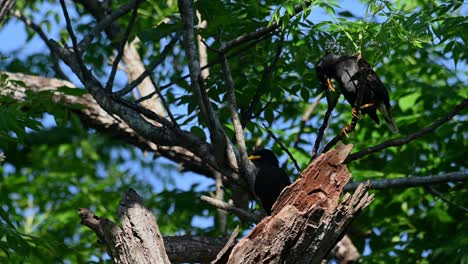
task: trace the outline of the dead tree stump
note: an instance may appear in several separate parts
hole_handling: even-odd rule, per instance
[[[247,236],[239,241],[232,250],[227,263],[319,263],[326,258],[335,245],[343,236],[347,227],[356,216],[374,199],[367,191],[369,184],[364,184],[358,187],[353,195],[346,193],[340,203],[339,199],[344,187],[350,179],[351,175],[343,163],[353,146],[339,144],[337,148],[322,155],[312,162],[296,181],[284,190],[273,207],[272,215],[263,219]]]

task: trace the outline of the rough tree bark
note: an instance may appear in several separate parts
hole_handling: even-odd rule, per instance
[[[347,193],[339,203],[339,199],[344,187],[350,179],[351,175],[343,163],[351,150],[352,145],[340,145],[335,149],[321,156],[308,166],[298,180],[284,190],[273,207],[273,211],[271,216],[263,219],[254,229],[233,248],[227,263],[320,263],[327,256],[338,241],[342,238],[347,227],[356,216],[373,200],[373,196],[367,192],[368,184],[362,184],[353,195]]]
[[[151,263],[170,263],[163,243],[162,236],[156,223],[156,220],[151,211],[144,206],[142,198],[133,190],[129,190],[123,197],[119,204],[118,210],[118,214],[120,218],[121,227],[107,219],[103,218],[101,219],[95,216],[88,210],[83,208],[79,209],[79,213],[82,223],[91,228],[97,235],[107,246],[107,250],[112,259],[116,263],[128,264]]]
[[[344,187],[352,177],[343,163],[352,148],[352,145],[340,145],[335,149],[321,156],[308,167],[297,181],[283,191],[273,209],[272,215],[263,219],[246,237],[242,239],[234,246],[235,241],[232,237],[217,257],[214,263],[319,263],[328,256],[330,252],[336,244],[343,236],[349,223],[373,200],[373,196],[367,193],[368,184],[363,184],[358,187],[354,195],[346,194],[340,203],[339,199]],[[122,228],[106,219],[98,218],[86,209],[80,209],[80,215],[83,224],[91,228],[107,246],[109,254],[115,263],[169,263],[167,257],[161,235],[158,230],[155,219],[148,210],[142,204],[142,199],[133,191],[129,191],[122,200],[118,211],[121,218]],[[199,248],[195,246],[184,249],[187,251]]]

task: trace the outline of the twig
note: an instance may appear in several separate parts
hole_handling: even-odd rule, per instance
[[[271,35],[267,35],[255,41],[253,41],[248,44],[241,49],[239,49],[229,55],[227,55],[227,58],[230,59],[246,51],[255,46],[262,41],[268,38]],[[190,74],[187,74],[175,80],[161,86],[160,89],[163,90],[170,87],[175,84],[190,77]],[[201,70],[207,69],[216,65],[220,63],[220,59],[216,59],[216,60],[208,64],[201,67]]]
[[[296,135],[293,145],[294,148],[297,148],[299,143],[301,139],[301,135],[303,134],[305,127],[307,121],[309,120],[312,113],[320,101],[323,95],[323,93],[322,91],[319,95],[314,98],[314,102],[311,104],[309,106],[302,116],[301,119],[299,126],[299,130],[297,134]]]
[[[460,181],[464,181],[468,180],[468,172],[453,172],[440,175],[420,176],[411,176],[403,178],[390,179],[378,180],[370,180],[371,185],[370,189],[377,189],[399,188],[418,187],[449,182]],[[344,191],[351,191],[357,189],[358,185],[364,182],[358,181],[360,182],[350,182],[345,186]]]
[[[240,156],[240,168],[242,173],[254,174],[254,170],[253,166],[249,166],[246,144],[245,143],[244,133],[240,118],[237,112],[237,105],[236,101],[234,83],[228,61],[224,54],[220,52],[220,59],[222,62],[222,70],[224,74],[225,79],[227,88],[227,93],[228,105],[232,120],[237,144]],[[252,176],[252,184],[254,178]]]
[[[16,10],[15,11],[11,13],[20,20],[27,26],[34,30],[48,47],[50,51],[52,59],[53,67],[56,73],[61,79],[65,80],[69,80],[68,75],[64,74],[60,66],[58,59],[58,57],[54,52],[50,44],[50,42],[47,36],[40,26],[36,24],[29,19],[24,16],[20,11]]]
[[[237,164],[236,163],[235,156],[230,149],[231,144],[228,144],[228,139],[222,126],[215,112],[212,107],[201,77],[201,72],[197,49],[195,44],[194,23],[194,14],[191,0],[179,0],[178,4],[183,26],[183,38],[185,53],[187,57],[192,89],[203,117],[207,124],[210,134],[210,138],[214,147],[215,157],[220,164],[224,163],[228,160],[231,165],[235,168]]]
[[[276,143],[280,145],[281,149],[286,152],[292,161],[299,175],[301,173],[301,169],[293,155],[290,152],[287,148],[282,142],[279,138],[277,138],[274,134],[266,125],[267,124],[262,123],[262,125],[269,135],[274,139]]]
[[[162,104],[166,111],[173,125],[178,129],[180,129],[180,128],[169,107],[169,105],[166,100],[163,96],[159,88],[158,84],[157,84],[152,76],[149,76],[151,82],[155,89],[155,91],[158,95],[159,99],[160,99]]]
[[[134,1],[129,1],[129,3],[125,5],[120,7],[110,14],[104,17],[81,41],[80,40],[79,47],[82,51],[86,48],[96,35],[111,25],[119,18],[125,15],[135,8],[138,4],[139,4],[144,1],[142,0],[132,0]]]
[[[455,106],[455,109],[450,112],[445,116],[437,120],[429,126],[411,134],[406,137],[394,139],[389,140],[375,146],[370,147],[361,151],[349,155],[345,162],[346,163],[359,159],[363,157],[390,147],[394,147],[401,146],[408,143],[433,131],[448,121],[463,110],[468,107],[468,99],[464,99],[461,103]]]
[[[66,22],[66,27],[72,41],[73,48],[75,57],[79,66],[81,72],[81,76],[77,75],[83,79],[87,78],[91,77],[82,59],[81,52],[77,42],[77,39],[72,27],[71,22],[66,5],[64,0],[60,0],[60,2]],[[84,83],[85,83],[84,80],[80,80]]]
[[[427,190],[434,195],[439,197],[442,200],[448,204],[453,206],[458,209],[464,212],[464,213],[468,213],[468,208],[460,205],[454,202],[447,198],[440,192],[431,186],[425,186],[426,190]]]
[[[117,52],[118,52],[116,57],[113,62],[111,72],[108,80],[105,86],[105,90],[112,91],[112,88],[117,70],[119,64],[124,52],[125,44],[126,44],[136,19],[138,7],[138,3],[134,8],[132,14],[129,24],[127,26],[126,30],[124,34]]]
[[[262,88],[264,84],[267,79],[271,79],[273,70],[276,66],[277,62],[278,62],[282,52],[284,45],[284,34],[282,34],[281,39],[279,43],[278,48],[272,61],[270,65],[266,65],[262,75],[261,79],[254,95],[246,111],[243,115],[242,122],[242,126],[245,128],[252,118],[253,113],[256,105],[260,102],[260,99],[262,95]]]
[[[243,209],[234,206],[225,202],[208,196],[203,195],[199,198],[203,201],[215,207],[226,211],[234,214],[240,217],[241,218],[254,223],[257,223],[261,221],[262,217],[258,215]]]
[[[319,129],[316,140],[315,139],[314,147],[312,151],[311,159],[310,161],[314,160],[317,157],[319,148],[320,147],[320,143],[324,135],[325,130],[328,126],[328,123],[332,112],[336,105],[338,101],[339,97],[332,97],[331,93],[327,90],[327,110],[324,117],[321,127]]]
[[[147,67],[145,67],[145,71],[136,79],[120,90],[114,93],[117,96],[121,97],[125,95],[131,91],[143,81],[147,77],[153,72],[155,68],[163,62],[176,43],[179,41],[179,34],[177,34],[164,48],[159,57],[155,60]],[[156,89],[155,91],[143,97],[140,98],[135,102],[140,103],[148,99],[159,93]],[[159,87],[161,91],[162,89]]]
[[[219,50],[219,52],[224,53],[225,53],[233,48],[242,44],[249,41],[257,39],[274,31],[280,27],[282,23],[283,18],[281,18],[279,22],[273,22],[268,26],[259,29],[253,32],[248,33],[238,37],[226,43],[224,47]],[[296,5],[294,9],[294,16],[302,12],[303,10],[303,6],[301,5]],[[306,7],[310,6],[310,5],[312,1],[305,1],[305,5]]]

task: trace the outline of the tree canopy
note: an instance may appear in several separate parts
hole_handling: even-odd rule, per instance
[[[271,148],[279,157],[283,167],[294,181],[299,175],[291,156],[303,171],[310,162],[318,132],[323,123],[328,104],[315,73],[315,65],[326,52],[354,55],[359,54],[369,62],[389,90],[393,115],[401,133],[395,135],[384,125],[378,126],[366,115],[343,143],[355,145],[346,162],[355,182],[370,180],[375,183],[374,200],[351,225],[347,233],[366,263],[437,263],[441,262],[468,263],[468,202],[466,148],[468,144],[467,31],[467,6],[461,1],[320,1],[261,1],[185,0],[111,1],[76,0],[68,1],[18,0],[0,28],[0,136],[0,262],[36,262],[102,263],[109,259],[94,233],[80,224],[76,209],[86,206],[96,214],[114,220],[120,195],[131,187],[144,197],[146,206],[152,209],[162,234],[166,236],[190,235],[217,238],[227,236],[238,224],[242,235],[252,228],[252,223],[234,213],[227,213],[200,199],[204,194],[241,207],[241,196],[249,195],[252,169],[245,156],[255,148]],[[341,96],[321,140],[320,150],[352,119],[350,106]],[[379,180],[400,179],[399,185]],[[181,4],[189,2],[192,9],[184,9]]]

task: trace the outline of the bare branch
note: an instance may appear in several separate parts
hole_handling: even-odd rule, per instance
[[[10,10],[14,8],[16,1],[17,0],[0,0],[0,26],[1,24],[7,15],[10,11]]]
[[[242,122],[242,127],[246,127],[247,125],[253,117],[253,113],[255,109],[255,107],[260,101],[262,94],[261,90],[266,81],[272,78],[272,74],[274,69],[275,69],[281,55],[284,45],[284,34],[282,34],[279,43],[278,48],[272,61],[269,65],[268,62],[264,68],[264,70],[261,79],[254,95],[246,111],[243,115]],[[263,112],[264,108],[261,112],[259,113]]]
[[[76,75],[81,79],[82,83],[85,83],[83,78],[89,78],[90,74],[84,63],[82,59],[82,55],[78,45],[76,35],[75,35],[72,27],[71,22],[66,5],[64,0],[60,0],[60,2],[66,22],[66,27],[72,41],[73,49],[75,58],[81,72],[80,73]],[[52,50],[56,50],[53,47]]]
[[[280,27],[283,19],[281,18],[279,22],[272,22],[269,26],[265,27],[259,29],[254,32],[251,32],[240,36],[228,42],[224,45],[224,47],[219,50],[221,53],[225,53],[235,47],[252,40],[258,39],[264,36],[269,34],[274,31]],[[296,5],[294,9],[294,16],[302,12],[303,10],[303,6],[301,5]],[[306,7],[310,6],[311,2],[312,1],[305,1],[305,3]]]
[[[314,102],[311,104],[309,106],[302,116],[301,119],[299,126],[299,130],[297,134],[296,135],[293,145],[294,148],[297,148],[301,140],[301,135],[303,134],[305,127],[306,123],[310,118],[311,115],[320,101],[323,95],[323,92],[314,98]]]
[[[147,77],[153,72],[155,68],[161,64],[166,58],[169,53],[173,49],[175,45],[179,40],[179,35],[177,34],[164,48],[158,58],[152,62],[147,66],[145,70],[138,78],[134,80],[125,87],[118,91],[114,93],[116,96],[121,97],[127,94],[137,86]],[[138,99],[137,103],[144,101],[159,93],[157,90],[149,94]]]
[[[178,3],[183,25],[184,46],[189,66],[191,85],[192,88],[203,117],[207,123],[211,138],[214,148],[217,161],[221,164],[226,163],[227,160],[228,140],[223,128],[216,114],[211,106],[210,100],[207,94],[201,78],[201,72],[196,45],[194,31],[194,12],[193,12],[191,0],[179,0]],[[237,166],[236,161],[229,157],[229,160],[231,167],[236,168]]]
[[[110,115],[102,108],[98,104],[89,93],[81,96],[77,96],[67,95],[57,91],[57,88],[65,86],[69,88],[77,88],[70,82],[52,78],[48,78],[17,73],[6,72],[10,80],[19,80],[26,85],[24,86],[13,85],[0,90],[0,95],[8,96],[14,100],[21,102],[27,99],[26,94],[30,92],[35,93],[47,91],[53,91],[52,101],[62,107],[67,108],[78,116],[84,126],[92,128],[113,138],[133,145],[146,151],[151,151],[157,154],[165,157],[179,164],[182,171],[191,171],[214,178],[212,169],[197,156],[191,152],[184,148],[175,146],[165,146],[157,145],[140,135],[121,119]],[[80,104],[80,108],[72,107]]]
[[[243,128],[237,111],[237,107],[235,93],[234,84],[232,76],[228,62],[224,54],[220,53],[220,58],[222,62],[222,68],[224,75],[226,83],[227,89],[227,93],[228,105],[232,120],[237,144],[239,150],[240,162],[240,169],[241,173],[246,174],[252,187],[255,179],[254,172],[255,170],[252,164],[248,160],[247,148],[246,147]]]
[[[242,219],[246,220],[250,222],[257,223],[262,219],[262,217],[258,215],[232,205],[225,202],[208,196],[203,195],[199,198],[203,201],[215,207],[226,211],[234,214],[238,216]]]
[[[468,180],[468,172],[453,172],[444,174],[440,175],[420,176],[411,176],[404,178],[389,179],[377,180],[370,180],[371,185],[370,189],[377,189],[400,188],[419,187],[424,186],[443,183],[449,182],[460,181],[464,181]],[[357,188],[357,186],[364,182],[351,182],[346,185],[344,191],[351,191]]]
[[[460,104],[456,105],[454,109],[445,116],[437,120],[429,126],[424,128],[405,137],[394,139],[389,140],[375,146],[370,147],[361,151],[349,155],[345,162],[346,163],[359,159],[363,157],[380,151],[390,147],[394,147],[401,146],[408,143],[433,131],[448,121],[463,110],[468,107],[468,99],[464,99]]]
[[[127,42],[136,19],[138,7],[138,4],[134,7],[130,21],[121,40],[120,46],[119,46],[117,51],[117,55],[113,62],[111,72],[108,80],[106,86],[105,84],[105,89],[112,92],[112,88],[117,69],[124,52],[125,45]]]
[[[325,133],[325,129],[328,127],[328,123],[332,112],[336,105],[338,101],[338,97],[332,97],[332,95],[327,89],[327,110],[324,117],[321,127],[319,129],[316,140],[315,141],[313,151],[312,149],[311,161],[315,159],[319,153],[318,152],[318,151],[320,147],[320,143]]]
[[[143,2],[143,0],[130,0],[129,3],[120,7],[110,14],[102,18],[98,24],[81,40],[79,44],[79,48],[83,50],[86,48],[96,35],[97,35],[111,25],[119,18],[125,15],[135,8],[139,3]]]
[[[270,35],[266,35],[261,38],[251,42],[244,47],[235,51],[225,57],[229,59],[230,59],[246,51],[255,46],[262,41],[268,38],[269,36]],[[161,86],[160,89],[163,90],[169,87],[170,87],[178,82],[186,79],[190,77],[190,74],[186,74],[176,80],[170,82]],[[201,70],[207,69],[221,62],[220,61],[219,59],[218,59],[208,64],[201,67]]]
[[[32,21],[24,16],[20,11],[17,10],[13,11],[13,16],[14,16],[24,23],[27,27],[29,27],[35,31],[46,45],[48,47],[51,54],[52,62],[52,66],[58,76],[59,77],[65,80],[69,80],[68,76],[66,76],[60,67],[58,57],[53,51],[50,45],[50,44],[49,40],[47,36],[40,26],[36,24]]]
[[[440,192],[431,186],[425,186],[426,190],[427,190],[434,195],[438,197],[443,201],[452,206],[464,212],[464,213],[468,213],[468,208],[460,205],[452,201],[446,197]]]
[[[286,152],[291,160],[292,160],[295,167],[299,175],[301,173],[301,169],[293,155],[290,152],[287,147],[283,144],[281,140],[275,136],[273,132],[265,125],[267,124],[262,124],[264,128],[268,133],[275,141],[276,143],[280,145],[281,149]]]

